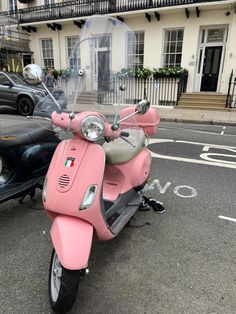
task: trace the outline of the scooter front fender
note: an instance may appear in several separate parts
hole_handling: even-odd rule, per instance
[[[87,268],[92,243],[93,233],[93,226],[84,220],[69,216],[57,216],[54,220],[50,231],[51,235],[52,242],[59,259],[63,267],[71,270],[75,270]]]

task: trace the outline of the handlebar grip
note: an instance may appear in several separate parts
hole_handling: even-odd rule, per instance
[[[127,132],[125,132],[121,131],[120,136],[127,137],[129,137],[129,133]]]

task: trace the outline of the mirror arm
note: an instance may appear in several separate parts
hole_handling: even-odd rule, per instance
[[[116,124],[118,124],[122,122],[135,115],[139,112],[136,111],[131,114],[119,120]]]

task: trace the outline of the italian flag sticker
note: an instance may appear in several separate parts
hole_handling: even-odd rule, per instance
[[[64,164],[66,167],[73,167],[74,166],[74,162],[75,158],[71,157],[67,157],[67,159]]]

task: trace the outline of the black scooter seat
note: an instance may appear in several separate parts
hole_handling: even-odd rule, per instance
[[[42,127],[34,123],[25,123],[25,124],[10,126],[12,127],[2,127],[0,131],[0,149],[3,148],[8,148],[14,146],[31,144],[46,138],[53,134],[52,124],[51,126],[50,123],[43,123]]]

